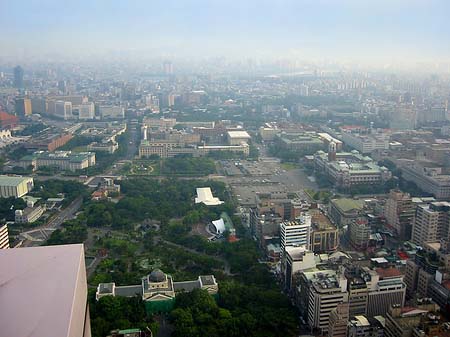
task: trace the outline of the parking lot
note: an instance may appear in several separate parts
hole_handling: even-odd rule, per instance
[[[279,161],[274,158],[264,158],[258,161],[235,160],[221,161],[220,165],[224,175],[220,178],[231,187],[240,205],[246,207],[251,207],[255,205],[255,201],[256,194],[273,193],[294,193],[303,199],[308,199],[303,189],[318,189],[317,185],[312,177],[308,177],[302,169],[296,168],[289,170],[283,169]]]

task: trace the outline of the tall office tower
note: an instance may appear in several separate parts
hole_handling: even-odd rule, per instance
[[[163,68],[164,74],[168,75],[172,75],[174,71],[172,62],[168,61],[164,61],[163,66]]]
[[[15,103],[15,107],[16,115],[21,116],[28,116],[32,114],[32,107],[31,100],[28,98],[16,98]]]
[[[282,273],[284,276],[284,283],[285,289],[289,291],[292,290],[292,285],[294,281],[294,275],[300,272],[316,267],[316,264],[314,254],[312,251],[308,251],[305,247],[295,247],[287,246],[285,253],[285,257],[282,262]]]
[[[90,102],[86,102],[88,103],[82,103],[79,107],[79,119],[93,119],[95,116],[95,107],[94,103]]]
[[[287,246],[304,246],[308,251],[310,248],[311,222],[311,214],[303,213],[300,217],[293,221],[285,221],[280,224],[280,240],[281,252],[283,256]]]
[[[0,249],[6,249],[10,248],[9,243],[8,228],[7,224],[3,224],[5,225],[0,225]]]
[[[32,98],[31,100],[32,112],[38,114],[43,114],[47,113],[48,105],[47,106],[47,101],[46,99],[42,97],[43,98]]]
[[[62,80],[58,81],[58,90],[63,94],[65,94],[67,90],[66,81]]]
[[[399,235],[401,240],[407,241],[411,239],[412,231],[412,224],[415,210],[415,206],[410,195],[399,190],[391,190],[388,198],[385,205],[384,212],[385,217],[388,225],[392,226],[396,231]]]
[[[24,71],[22,67],[21,66],[17,66],[13,69],[14,75],[14,87],[19,89],[24,88]]]
[[[55,104],[55,115],[62,118],[67,119],[73,118],[72,117],[72,103],[70,102],[60,101],[56,101]]]
[[[372,317],[385,314],[392,305],[398,305],[403,306],[405,301],[406,291],[406,285],[403,281],[403,276],[397,269],[393,268],[385,269],[379,268],[375,271],[370,270],[370,279],[367,283],[368,287],[367,313],[368,317]]]
[[[450,202],[433,202],[429,204],[422,204],[417,206],[412,229],[412,242],[417,245],[422,246],[427,242],[437,242],[441,239],[448,239],[449,235],[449,220]]]
[[[0,303],[7,305],[7,310],[2,310],[0,317],[1,336],[28,337],[91,337],[89,311],[87,297],[87,286],[84,249],[82,244],[70,245],[39,247],[4,250],[0,255],[0,270],[5,271],[0,274],[0,282],[2,286],[0,292]]]
[[[306,84],[301,84],[300,87],[300,96],[309,96],[309,86],[305,85]]]
[[[349,318],[349,307],[348,303],[339,303],[336,308],[331,311],[329,318],[328,337],[347,337],[347,325]]]
[[[310,280],[310,284],[308,304],[307,308],[308,312],[308,322],[309,326],[319,331],[323,334],[328,332],[329,325],[330,313],[340,304],[344,302],[348,302],[347,280],[341,272],[334,273],[317,272]]]
[[[361,315],[366,315],[371,318],[378,315],[382,315],[389,309],[390,305],[394,305],[398,304],[403,305],[405,298],[406,290],[406,286],[403,280],[403,275],[395,268],[384,269],[380,268],[373,270],[366,267],[354,266],[350,266],[344,271],[348,281],[348,293],[349,311],[350,317]]]

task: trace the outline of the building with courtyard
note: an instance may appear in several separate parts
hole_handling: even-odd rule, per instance
[[[206,290],[209,294],[214,295],[218,293],[218,285],[214,275],[200,275],[197,280],[190,281],[174,282],[171,275],[166,274],[159,269],[155,269],[148,275],[142,278],[141,284],[137,285],[123,286],[116,286],[115,283],[100,283],[97,288],[96,295],[96,301],[105,296],[122,296],[127,297],[140,296],[145,303],[146,309],[148,313],[165,312],[169,312],[173,307],[176,294],[180,292],[189,292],[195,289],[201,289]]]

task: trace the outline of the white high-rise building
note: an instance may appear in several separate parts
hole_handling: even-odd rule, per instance
[[[79,119],[93,119],[95,116],[95,107],[93,102],[88,102],[80,105],[79,110]]]
[[[288,221],[280,223],[280,241],[281,251],[283,255],[287,246],[305,246],[305,248],[309,250],[310,248],[311,222],[311,215],[304,213],[301,216],[293,221]]]

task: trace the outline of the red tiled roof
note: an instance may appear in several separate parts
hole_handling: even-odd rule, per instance
[[[3,111],[0,111],[0,120],[8,120],[15,119],[16,121],[17,117],[13,115],[11,115]]]
[[[395,277],[403,275],[399,270],[393,267],[389,268],[377,268],[376,271],[380,276],[381,279]]]

